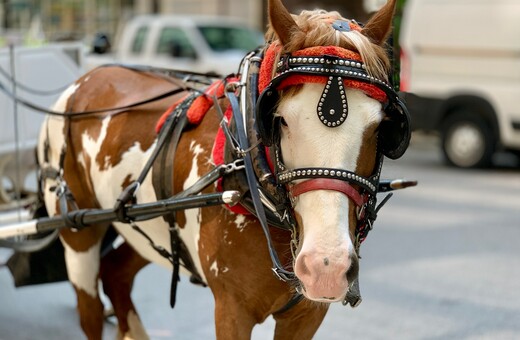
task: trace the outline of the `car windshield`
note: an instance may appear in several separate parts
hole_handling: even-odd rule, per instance
[[[263,35],[258,31],[248,28],[212,26],[199,26],[198,28],[207,42],[211,49],[218,52],[222,52],[232,50],[237,50],[247,52],[256,48],[264,43]]]

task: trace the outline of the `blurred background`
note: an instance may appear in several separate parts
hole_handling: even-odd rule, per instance
[[[451,339],[520,339],[520,180],[520,29],[520,0],[398,0],[393,33],[387,42],[395,74],[391,81],[409,107],[413,132],[411,147],[402,159],[385,162],[383,177],[419,180],[419,186],[396,193],[380,214],[375,228],[363,245],[360,278],[364,301],[356,310],[334,304],[316,339]],[[0,89],[43,107],[49,107],[65,87],[85,72],[99,65],[115,62],[223,74],[235,72],[242,55],[262,44],[266,23],[266,0],[130,0],[68,1],[0,0]],[[0,339],[73,339],[82,338],[74,311],[75,299],[70,286],[64,282],[16,288],[6,263],[14,252],[0,247]],[[34,150],[43,115],[14,102],[6,92],[0,92],[0,226],[29,218],[36,182]],[[214,339],[211,292],[182,281],[175,311],[168,308],[169,273],[151,265],[139,274],[134,293],[137,307],[153,339]],[[386,0],[283,0],[292,13],[317,8],[338,11],[345,17],[365,22]],[[255,330],[254,339],[272,338],[273,321],[269,319]],[[116,336],[113,320],[108,321],[105,339]]]
[[[113,38],[122,25],[133,16],[143,14],[161,14],[206,15],[241,18],[257,29],[263,29],[266,19],[265,9],[266,0],[95,0],[91,1],[71,0],[64,1],[38,0],[2,0],[0,6],[0,18],[2,29],[2,38],[21,40],[27,43],[33,43],[55,41],[92,39],[97,32],[104,32]],[[363,21],[381,4],[382,0],[356,0],[339,4],[335,1],[327,0],[320,1],[310,0],[301,1],[287,0],[284,4],[293,12],[316,7],[337,10]]]

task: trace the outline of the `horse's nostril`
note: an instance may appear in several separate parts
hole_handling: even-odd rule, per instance
[[[352,256],[351,259],[351,264],[349,268],[346,273],[346,277],[348,282],[350,283],[354,281],[358,276],[359,272],[359,262],[357,256]]]
[[[305,255],[301,255],[301,258],[296,264],[295,270],[298,277],[303,278],[301,277],[311,276],[311,271],[307,262],[309,261],[309,257]]]

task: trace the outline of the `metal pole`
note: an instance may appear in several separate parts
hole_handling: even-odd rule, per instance
[[[117,221],[117,213],[112,209],[83,209],[70,212],[64,216],[57,216],[28,221],[16,224],[4,226],[0,227],[0,239],[24,235],[28,235],[68,227],[84,227],[99,223],[108,223]],[[240,200],[240,193],[237,191],[225,191],[221,193],[205,194],[181,198],[174,197],[167,199],[155,202],[132,205],[125,208],[125,215],[130,219],[136,221],[146,220],[158,217],[178,210],[182,210],[205,207],[224,204],[235,205]],[[72,220],[73,225],[69,225]]]
[[[9,44],[10,56],[10,66],[12,87],[13,99],[14,130],[15,142],[15,172],[16,170],[15,179],[13,185],[15,195],[15,199],[17,203],[18,219],[21,222],[21,193],[19,185],[22,185],[21,172],[21,164],[20,145],[18,108],[18,102],[13,98],[17,98],[17,82],[15,62],[15,49],[14,44]]]

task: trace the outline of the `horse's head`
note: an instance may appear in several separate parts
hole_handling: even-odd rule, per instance
[[[395,159],[403,153],[408,141],[398,140],[394,146],[380,141],[393,118],[382,109],[390,102],[389,93],[395,93],[386,84],[390,65],[384,45],[391,29],[395,0],[390,0],[363,28],[355,22],[342,18],[337,12],[305,11],[298,16],[292,16],[279,0],[270,0],[269,5],[270,31],[267,36],[271,44],[265,55],[260,76],[260,89],[264,91],[258,103],[260,115],[259,130],[265,144],[277,146],[279,156],[277,161],[279,181],[287,185],[299,229],[294,269],[305,297],[317,301],[330,302],[342,300],[358,273],[358,261],[356,247],[359,243],[359,228],[367,228],[366,222],[374,215],[375,196],[379,179],[381,153]]]

